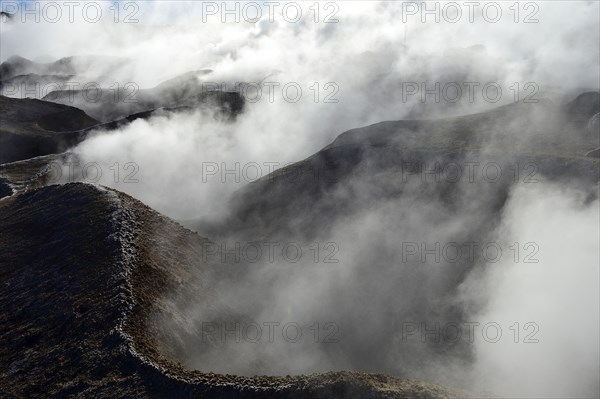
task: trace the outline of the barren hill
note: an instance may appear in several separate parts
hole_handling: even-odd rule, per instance
[[[3,344],[0,353],[0,383],[6,396],[31,398],[80,396],[102,398],[158,397],[169,398],[203,398],[226,397],[249,398],[446,398],[466,397],[465,393],[422,382],[373,374],[342,372],[292,377],[241,377],[185,370],[177,360],[186,350],[182,338],[191,328],[172,305],[161,295],[174,289],[182,296],[194,291],[196,300],[213,301],[220,294],[211,289],[213,280],[230,278],[226,266],[200,262],[203,239],[123,193],[83,184],[70,184],[31,190],[0,201],[0,283],[3,287],[1,299],[4,309],[0,332]],[[171,318],[170,328],[148,322],[156,316]]]
[[[211,71],[201,70],[187,73],[166,81],[151,89],[140,89],[134,82],[115,90],[102,89],[97,99],[95,93],[89,93],[82,90],[59,90],[48,93],[41,99],[61,104],[71,105],[81,109],[95,118],[104,122],[109,122],[121,119],[133,114],[146,112],[161,108],[177,108],[181,107],[210,108],[217,110],[225,119],[231,119],[244,110],[244,98],[239,92],[225,90],[204,84],[198,79]],[[89,97],[94,97],[93,101],[89,101]]]
[[[80,130],[97,125],[99,122],[77,108],[33,99],[16,99],[0,96],[0,164],[63,151],[72,145],[76,144],[82,137]]]
[[[512,104],[483,113],[444,119],[386,121],[344,132],[329,145],[306,159],[276,171],[242,188],[233,198],[231,216],[219,227],[200,222],[194,226],[214,237],[237,229],[247,239],[283,234],[306,237],[310,240],[321,233],[313,228],[331,224],[341,215],[352,213],[365,204],[373,205],[388,199],[416,193],[427,202],[441,202],[442,206],[456,210],[465,195],[491,195],[481,215],[487,215],[500,209],[512,185],[534,183],[541,179],[581,181],[590,187],[600,181],[600,166],[597,155],[600,144],[600,129],[596,121],[600,106],[600,92],[582,93],[567,104],[557,104],[548,100],[527,104]]]

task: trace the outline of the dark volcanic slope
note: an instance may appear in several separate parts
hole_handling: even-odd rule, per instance
[[[70,90],[54,91],[44,96],[43,100],[74,106],[83,110],[90,115],[104,122],[109,122],[121,119],[133,114],[141,113],[160,108],[177,108],[182,107],[209,108],[217,110],[220,116],[231,119],[244,110],[244,98],[239,92],[223,90],[202,83],[198,78],[210,72],[208,69],[190,72],[164,82],[151,89],[140,89],[133,83],[116,91],[106,89],[96,98],[98,94],[94,92],[89,93],[79,90]],[[94,98],[91,102],[89,98]]]
[[[2,112],[2,120],[6,125],[2,128],[17,133],[27,134],[42,131],[61,132],[77,130],[92,126],[98,124],[98,121],[90,117],[80,110],[76,108],[33,99],[14,99],[2,96],[0,98],[0,104]]]
[[[600,127],[597,122],[600,105],[600,92],[590,92],[581,95],[568,104],[556,104],[548,100],[533,104],[512,104],[484,113],[438,120],[412,120],[388,121],[348,131],[338,136],[333,143],[310,157],[266,176],[240,190],[234,198],[232,216],[219,227],[200,223],[198,229],[213,237],[239,230],[243,238],[250,240],[270,235],[303,236],[312,239],[320,233],[314,227],[332,224],[338,217],[358,211],[357,207],[370,206],[388,199],[401,197],[405,194],[420,193],[419,202],[439,202],[450,211],[457,210],[465,196],[477,197],[489,194],[488,208],[481,211],[483,216],[499,210],[512,185],[542,179],[582,180],[589,184],[596,184],[600,179],[600,165],[597,154],[600,143]],[[492,177],[499,168],[502,176],[493,184],[483,176],[482,166],[497,164],[491,170]],[[474,179],[470,181],[468,163],[473,163]],[[436,171],[428,177],[423,171]],[[456,165],[460,166],[462,175],[458,175]],[[444,172],[447,165],[454,166]]]
[[[4,164],[0,169],[2,175],[4,169],[17,170],[25,164],[13,165],[6,165],[8,163],[60,153],[84,140],[92,130],[100,132],[116,129],[137,119],[147,119],[153,116],[175,112],[184,112],[192,109],[183,107],[171,109],[166,108],[130,115],[120,120],[104,124],[100,123],[77,108],[41,100],[27,99],[18,99],[0,96],[0,165]],[[56,157],[49,156],[49,162]]]
[[[81,56],[67,57],[48,63],[39,63],[20,56],[12,56],[0,65],[0,81],[7,81],[19,75],[27,75],[31,74],[65,76],[74,75],[89,70],[93,67],[97,69],[100,65],[106,70],[117,69],[123,60],[119,58],[100,56]]]
[[[592,198],[597,198],[597,185],[600,180],[600,161],[586,154],[598,147],[599,131],[589,128],[589,121],[597,111],[597,93],[590,93],[572,103],[563,105],[548,103],[510,105],[485,113],[443,120],[383,122],[341,134],[333,143],[310,157],[248,185],[233,196],[231,215],[216,226],[198,222],[196,230],[216,240],[265,242],[338,243],[344,269],[353,270],[355,278],[347,278],[336,288],[336,279],[320,298],[327,298],[323,308],[335,310],[335,318],[344,321],[345,333],[343,343],[344,362],[357,370],[376,370],[407,376],[422,362],[423,354],[409,345],[397,344],[395,324],[407,320],[441,320],[458,323],[470,321],[463,308],[452,304],[458,289],[470,272],[487,263],[480,252],[474,257],[463,256],[457,261],[419,256],[403,262],[403,242],[445,246],[445,243],[484,243],[504,240],[495,234],[501,224],[504,208],[515,186],[544,184],[549,180],[580,188]],[[472,346],[440,341],[421,345],[419,351],[427,350],[440,363],[449,358],[472,361]],[[368,311],[374,307],[387,323],[378,327],[376,344],[368,348],[369,357],[356,350],[363,347],[361,304],[366,302]],[[467,163],[474,166],[473,174],[468,173]],[[484,174],[482,166],[495,165]],[[457,167],[463,171],[457,179]],[[397,360],[388,353],[399,354]]]
[[[72,75],[41,75],[33,73],[28,73],[30,74],[18,75],[6,80],[0,81],[0,94],[6,96],[19,98],[32,97],[38,98],[50,90],[62,87],[65,83],[73,80],[74,76]]]
[[[78,108],[32,99],[16,99],[0,96],[0,164],[63,151],[83,138],[80,130],[97,125],[98,121],[90,117]]]
[[[201,262],[203,238],[185,229],[124,194],[83,184],[70,184],[63,186],[49,186],[0,200],[0,274],[2,313],[0,328],[0,386],[7,397],[45,398],[50,397],[141,398],[148,397],[189,398],[438,398],[466,397],[464,392],[453,392],[435,385],[372,374],[340,373],[292,377],[238,377],[186,371],[174,359],[184,351],[181,338],[188,328],[170,302],[163,299],[163,294],[175,290],[182,295],[193,291],[197,300],[212,301],[219,294],[211,291],[211,280],[228,278],[227,268]],[[151,323],[157,316],[172,319],[168,327]]]
[[[58,183],[60,182],[59,167],[70,159],[70,153],[64,153],[60,154],[54,154],[32,158],[26,160],[13,162],[0,165],[0,181],[4,181],[6,185],[12,187],[11,192],[7,192],[7,195],[11,195],[13,190],[18,192],[30,189]]]
[[[12,56],[0,65],[0,94],[16,98],[30,97],[41,98],[42,100],[79,108],[96,119],[105,122],[110,122],[125,118],[133,114],[138,114],[161,108],[201,107],[216,110],[219,117],[230,119],[243,111],[244,99],[238,90],[227,90],[212,83],[201,83],[199,77],[208,74],[210,70],[191,71],[164,82],[151,89],[140,89],[135,82],[116,82],[108,78],[108,74],[117,73],[120,68],[126,68],[127,64],[120,58],[97,56],[66,57],[50,63],[38,63],[19,56]],[[85,78],[85,73],[91,70],[97,71],[100,76]],[[89,91],[79,90],[90,83],[96,83]],[[73,90],[65,86],[66,82],[78,83]],[[115,91],[105,86],[113,87],[115,83],[119,83],[119,89]],[[98,91],[96,85],[104,86]]]

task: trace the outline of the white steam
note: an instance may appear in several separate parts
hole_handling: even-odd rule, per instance
[[[520,244],[519,262],[515,262],[514,251],[497,263],[486,265],[482,276],[476,273],[462,287],[468,299],[479,301],[483,299],[489,301],[483,310],[472,315],[473,319],[497,322],[502,328],[502,338],[496,343],[476,339],[476,360],[473,374],[479,388],[491,391],[503,397],[571,397],[590,398],[599,396],[600,355],[599,340],[600,299],[599,294],[600,275],[599,230],[600,207],[597,199],[587,204],[585,193],[552,185],[520,185],[514,192],[507,206],[503,224],[497,234],[504,242]],[[536,244],[524,250],[526,243]],[[496,331],[491,331],[492,339]]]

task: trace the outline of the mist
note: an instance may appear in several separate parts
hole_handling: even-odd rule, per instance
[[[589,201],[585,192],[552,184],[519,187],[515,189],[505,210],[502,223],[495,233],[505,242],[536,243],[526,252],[531,255],[538,247],[540,252],[535,254],[535,263],[516,263],[509,257],[472,274],[461,287],[468,300],[478,302],[485,298],[488,306],[470,316],[477,320],[495,321],[503,326],[513,326],[510,330],[504,329],[502,338],[496,344],[480,340],[475,341],[476,355],[473,373],[480,386],[505,397],[594,397],[598,394],[599,350],[599,277],[598,273],[599,255],[597,248],[599,211],[598,200]],[[571,367],[577,367],[578,373],[570,372]]]

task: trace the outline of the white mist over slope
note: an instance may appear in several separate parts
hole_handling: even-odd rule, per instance
[[[186,365],[201,370],[240,374],[293,374],[345,369],[387,373],[421,379],[511,398],[538,397],[596,397],[599,392],[599,278],[598,223],[600,216],[598,200],[589,201],[589,193],[563,185],[542,181],[531,185],[516,185],[495,230],[476,239],[480,247],[491,241],[501,247],[502,255],[492,255],[493,263],[479,259],[457,291],[450,289],[448,281],[460,274],[460,263],[450,262],[444,257],[434,262],[434,255],[406,257],[405,243],[443,244],[473,240],[469,233],[478,226],[481,217],[472,213],[480,201],[487,201],[486,186],[463,189],[464,200],[472,202],[456,214],[439,202],[423,202],[418,185],[406,188],[410,195],[343,218],[328,236],[321,236],[318,262],[312,245],[302,247],[298,261],[282,260],[281,248],[292,242],[291,258],[295,258],[298,240],[291,236],[288,242],[276,242],[275,261],[269,261],[265,245],[256,263],[245,262],[243,253],[228,242],[229,260],[241,252],[240,276],[230,281],[222,281],[213,287],[219,298],[217,303],[185,301],[178,306],[185,318],[197,324],[197,334],[186,343],[190,350]],[[452,346],[455,324],[464,340]],[[453,317],[451,310],[457,303],[464,312]],[[256,257],[256,246],[241,245]],[[369,191],[365,181],[352,189]],[[296,342],[297,328],[303,332]],[[417,329],[407,334],[406,326]]]

